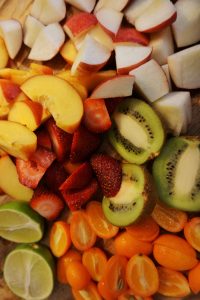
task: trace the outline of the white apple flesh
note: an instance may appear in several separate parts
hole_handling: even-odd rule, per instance
[[[24,44],[30,48],[32,48],[35,41],[39,33],[44,27],[44,25],[38,20],[30,15],[28,15],[26,19],[23,27],[24,37]]]
[[[96,1],[97,0],[66,0],[64,1],[70,4],[76,8],[81,9],[79,10],[83,11],[91,13],[94,8]]]

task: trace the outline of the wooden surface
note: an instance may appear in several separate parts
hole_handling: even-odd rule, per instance
[[[19,20],[23,24],[24,20],[30,9],[33,0],[0,0],[0,20],[5,19],[11,18],[13,17]],[[2,273],[3,263],[5,257],[9,251],[15,247],[15,244],[4,240],[0,238],[0,300],[15,300],[19,299],[10,292],[5,283],[3,279]],[[187,135],[200,135],[200,91],[195,91],[192,96],[193,102],[192,122],[189,127]],[[54,290],[52,294],[47,300],[71,300],[73,299],[67,286],[56,283]],[[23,61],[27,53],[22,53],[17,57],[18,62]],[[8,200],[8,198],[0,195],[0,204]],[[192,296],[192,297],[186,299],[196,300],[200,300],[200,296]],[[49,242],[47,236],[42,242],[46,244]],[[159,299],[156,296],[155,299]],[[168,298],[164,298],[165,300]]]

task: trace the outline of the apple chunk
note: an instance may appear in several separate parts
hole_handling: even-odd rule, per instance
[[[56,122],[56,125],[65,131],[69,133],[73,133],[78,127],[82,117],[83,113],[83,105],[82,100],[80,96],[76,90],[65,80],[52,75],[39,75],[31,78],[22,84],[21,88],[24,93],[32,100],[40,103],[47,108],[52,115]]]
[[[127,7],[126,7],[124,11],[125,15],[125,16],[127,20],[130,24],[134,25],[135,23],[136,18],[138,17],[146,11],[147,11],[152,3],[158,1],[156,0],[133,0],[135,1],[130,1],[130,5],[129,3]]]
[[[156,61],[152,59],[146,63],[128,73],[135,76],[135,86],[139,93],[140,92],[149,102],[153,102],[157,100],[168,93],[169,93],[169,86],[167,78],[162,68]]]
[[[19,123],[26,126],[28,128],[32,131],[36,130],[38,128],[41,123],[43,111],[43,109],[42,105],[36,102],[34,102],[28,99],[20,101],[16,101],[12,106],[9,112],[8,116],[8,120],[11,121]]]
[[[164,96],[158,100],[153,103],[153,107],[158,113],[166,125],[167,129],[175,135],[180,135],[180,133],[186,133],[187,129],[188,126],[191,121],[192,114],[191,97],[189,92],[177,91],[179,92],[172,92]]]
[[[191,89],[195,89],[200,88],[200,45],[196,45],[171,55],[168,58],[168,64],[171,77],[176,86],[180,88]]]
[[[24,40],[23,40],[25,45],[31,48],[32,48],[35,41],[39,33],[44,27],[44,25],[38,20],[32,16],[30,15],[28,15],[26,19],[23,27],[24,35]]]
[[[64,0],[35,0],[33,3],[31,10],[31,15],[37,19],[45,25],[47,25],[55,22],[59,22],[65,17],[66,11],[66,6]]]
[[[66,2],[70,4],[76,8],[78,8],[80,10],[91,13],[95,5],[96,1],[97,0],[65,0]]]
[[[65,35],[63,30],[59,23],[52,23],[41,30],[38,35],[29,54],[28,58],[33,60],[46,61],[52,59],[59,51],[65,40]]]
[[[100,9],[103,7],[110,8],[115,9],[113,10],[119,11],[119,12],[123,10],[129,1],[130,0],[116,0],[118,1],[114,0],[99,0],[96,5],[94,11],[95,13]]]
[[[106,63],[110,57],[111,53],[111,51],[103,45],[97,41],[91,36],[87,34],[85,38],[84,42],[80,49],[72,66],[71,70],[71,74],[73,75],[77,72],[75,71],[90,72],[96,72],[102,68]]]
[[[148,37],[144,34],[138,31],[133,27],[124,27],[122,26],[118,31],[116,36],[115,36],[113,40],[115,44],[118,43],[135,43],[140,44],[144,46],[148,46],[149,42],[149,41]]]
[[[152,48],[147,46],[142,46],[134,43],[131,43],[127,44],[116,44],[115,47],[115,52],[116,62],[117,72],[120,74],[128,74],[129,71],[141,65],[150,59],[152,50]]]
[[[90,97],[90,98],[94,99],[105,98],[127,97],[132,95],[133,86],[134,82],[134,76],[126,75],[118,75],[105,81],[97,86],[92,93]]]
[[[0,148],[7,152],[9,154],[15,157],[21,158],[25,160],[27,159],[35,152],[37,144],[37,138],[35,134],[29,129],[21,124],[14,122],[6,120],[0,120]]]
[[[0,158],[0,189],[5,193],[10,196],[10,197],[19,201],[27,201],[27,202],[32,198],[33,194],[33,190],[23,185],[19,182],[18,174],[17,173],[16,166],[8,155],[7,155]]]
[[[198,0],[178,0],[175,4],[175,6],[177,10],[177,17],[176,21],[172,24],[172,27],[176,44],[179,47],[183,47],[191,45],[199,41],[200,41],[200,1]]]
[[[176,19],[177,13],[176,14],[176,9],[175,7],[170,0],[164,0],[166,1],[160,0],[156,0],[150,5],[146,11],[136,18],[135,23],[135,27],[138,31],[147,32],[154,32],[162,29],[168,26],[173,23]]]
[[[0,37],[2,37],[5,43],[6,47],[8,51],[9,57],[12,59],[14,59],[18,53],[21,47],[22,43],[22,27],[19,21],[12,19],[8,19],[10,20],[1,20],[0,23]]]

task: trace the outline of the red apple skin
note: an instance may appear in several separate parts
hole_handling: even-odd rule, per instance
[[[136,64],[128,66],[123,68],[117,69],[117,73],[120,75],[125,75],[129,74],[130,71],[136,68],[145,63],[149,60],[151,59],[151,55],[152,51],[147,57],[144,57],[146,58]]]
[[[131,27],[121,27],[118,32],[116,36],[114,37],[113,42],[116,43],[131,42],[140,44],[146,46],[149,44],[149,38],[144,34],[136,30],[135,28]]]
[[[0,79],[0,84],[1,88],[6,100],[7,100],[8,103],[12,103],[20,93],[21,92],[20,87],[16,84],[8,80],[4,79]]]
[[[77,71],[84,73],[84,72],[86,73],[90,73],[99,71],[105,64],[106,66],[107,61],[104,62],[100,64],[91,65],[83,62],[80,62],[79,67],[78,65]]]
[[[175,22],[175,21],[177,17],[177,12],[173,12],[175,13],[168,19],[162,23],[158,25],[153,27],[146,30],[144,30],[141,32],[147,33],[151,33],[161,30],[170,25],[174,22]]]
[[[90,29],[98,23],[97,19],[96,19],[95,15],[86,12],[82,12],[72,16],[71,18],[67,20],[64,26],[64,30],[66,30],[70,31],[74,38],[79,36],[81,34]]]

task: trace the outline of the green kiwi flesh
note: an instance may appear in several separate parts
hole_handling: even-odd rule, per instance
[[[153,166],[153,175],[156,185],[160,200],[173,207],[182,210],[194,212],[196,211],[200,211],[200,139],[196,137],[176,137],[169,139],[163,148],[159,156],[155,160]]]
[[[128,164],[122,164],[122,183],[119,191],[115,197],[109,198],[104,197],[102,202],[102,206],[105,216],[108,220],[112,224],[120,227],[127,226],[140,219],[143,215],[152,211],[157,197],[155,191],[150,175],[145,168],[137,165],[126,163]]]
[[[110,142],[118,153],[122,156],[123,159],[130,163],[141,164],[159,154],[159,152],[164,142],[165,136],[163,127],[161,121],[156,113],[148,104],[141,100],[133,98],[129,98],[121,102],[113,114],[113,124],[108,134]]]

